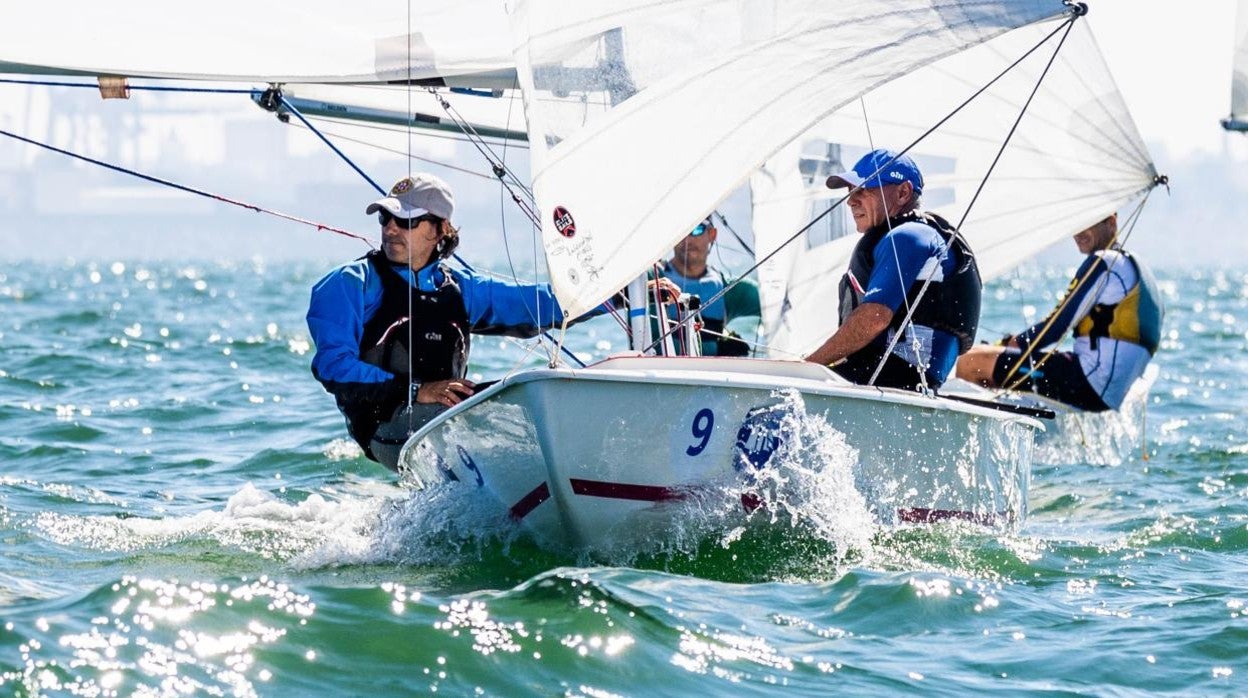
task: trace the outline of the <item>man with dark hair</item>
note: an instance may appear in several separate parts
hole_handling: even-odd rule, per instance
[[[847,200],[860,237],[840,286],[840,325],[836,332],[805,360],[825,365],[852,382],[913,390],[939,387],[953,369],[958,356],[972,345],[978,324],[982,286],[973,253],[948,222],[936,215],[918,210],[924,183],[920,170],[909,157],[880,148],[863,156],[851,171],[828,177],[828,188],[853,187]]]
[[[471,333],[529,337],[563,322],[563,312],[549,285],[509,283],[444,264],[458,243],[458,231],[450,222],[455,200],[447,184],[431,174],[416,174],[399,180],[386,196],[368,205],[366,214],[376,213],[382,229],[382,248],[334,269],[313,287],[307,321],[316,349],[311,372],[336,399],[349,431],[368,457],[396,470],[399,451],[410,434],[444,410],[473,395],[477,386],[466,378]]]
[[[1140,377],[1159,346],[1164,312],[1158,287],[1150,271],[1133,255],[1113,245],[1117,237],[1117,217],[1115,213],[1073,236],[1080,252],[1087,255],[1062,300],[1045,319],[1018,334],[1003,338],[998,346],[978,345],[958,361],[957,377],[988,387],[1028,390],[1085,411],[1104,411],[1120,407],[1134,381]],[[1057,344],[1069,329],[1075,336],[1074,351],[1044,353],[1044,348]]]
[[[709,264],[709,254],[716,241],[718,232],[709,216],[676,244],[672,257],[662,265],[662,276],[669,279],[679,287],[681,292],[698,296],[702,303],[708,303],[728,285],[727,277]],[[708,305],[702,305],[699,312],[703,325],[701,336],[701,356],[748,356],[751,352],[751,346],[728,329],[728,324],[740,317],[760,317],[761,310],[757,283],[750,279],[741,279],[718,299]]]

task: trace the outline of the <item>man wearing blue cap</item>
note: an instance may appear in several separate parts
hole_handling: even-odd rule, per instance
[[[851,382],[912,390],[939,387],[954,368],[958,355],[972,347],[978,324],[982,286],[973,253],[948,222],[937,215],[918,211],[924,183],[920,170],[909,157],[879,148],[862,157],[851,171],[828,177],[828,188],[852,187],[847,201],[860,237],[840,286],[840,325],[837,331],[805,360],[829,366]]]
[[[987,387],[1029,390],[1084,411],[1097,412],[1120,408],[1134,381],[1140,377],[1159,347],[1164,311],[1158,286],[1149,269],[1134,256],[1117,246],[1117,217],[1115,213],[1073,236],[1080,253],[1087,255],[1061,301],[1046,318],[1018,334],[1003,338],[998,346],[978,345],[957,362],[958,377]],[[1073,351],[1043,351],[1056,345],[1070,329],[1075,337]]]
[[[377,214],[381,230],[382,248],[334,269],[314,286],[306,321],[316,348],[311,372],[335,398],[350,433],[368,457],[396,470],[398,455],[408,436],[434,416],[472,396],[478,387],[466,377],[471,333],[527,337],[563,322],[563,313],[549,285],[511,283],[445,265],[459,241],[459,231],[449,223],[455,205],[450,188],[441,179],[429,174],[415,174],[398,181],[386,196],[368,205],[366,214]]]
[[[681,292],[698,296],[701,302],[706,303],[720,293],[727,285],[727,279],[723,272],[709,265],[709,254],[717,238],[717,230],[709,216],[675,245],[672,258],[662,266],[662,276],[677,284]],[[751,353],[750,345],[727,328],[728,324],[737,318],[748,317],[758,318],[761,314],[758,284],[749,278],[740,280],[721,297],[708,305],[702,305],[699,314],[702,320],[701,356],[745,356]]]

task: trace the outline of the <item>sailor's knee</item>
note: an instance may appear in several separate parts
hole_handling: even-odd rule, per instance
[[[956,374],[958,378],[991,387],[993,383],[993,372],[998,358],[1002,352],[1003,348],[980,345],[973,347],[958,359],[956,366]]]

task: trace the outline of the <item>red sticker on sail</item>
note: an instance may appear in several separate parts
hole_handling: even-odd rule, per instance
[[[574,237],[576,233],[575,223],[572,216],[568,210],[561,206],[557,206],[553,212],[553,219],[556,230],[565,237],[570,238]]]

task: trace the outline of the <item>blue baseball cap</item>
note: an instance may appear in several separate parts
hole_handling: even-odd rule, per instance
[[[898,157],[895,151],[884,149],[877,149],[868,153],[858,160],[851,171],[829,176],[825,184],[829,188],[863,187],[869,190],[891,184],[899,184],[907,181],[911,183],[914,189],[915,195],[921,194],[923,187],[923,177],[919,169],[912,159],[905,155]],[[878,176],[866,180],[878,171]]]

